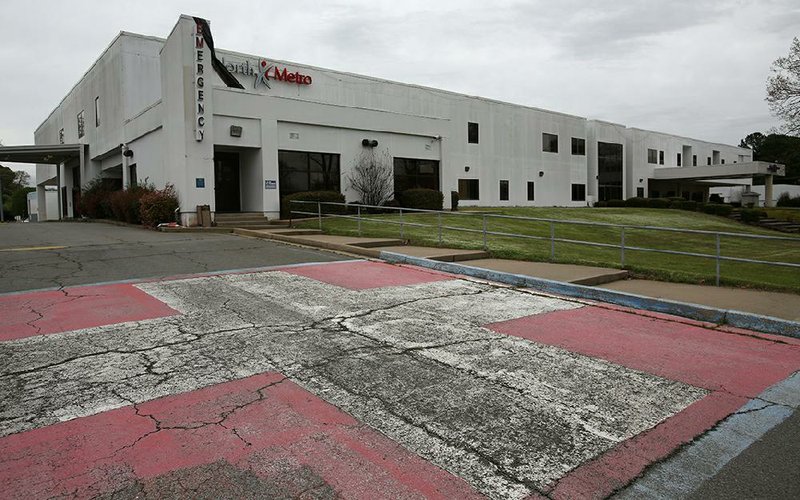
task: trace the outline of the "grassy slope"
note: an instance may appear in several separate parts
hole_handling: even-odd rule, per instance
[[[725,218],[698,213],[675,210],[620,208],[593,209],[537,208],[485,208],[481,209],[465,209],[459,214],[442,215],[442,225],[480,231],[483,226],[481,216],[467,216],[466,213],[487,213],[561,220],[596,222],[642,226],[652,226],[777,236],[783,234],[741,224]],[[712,259],[627,250],[625,256],[625,267],[640,276],[664,280],[697,283],[714,283],[715,263]],[[800,294],[800,269],[722,261],[721,274],[723,284],[793,291]],[[715,236],[632,229],[625,230],[625,246],[715,254],[716,245]],[[720,241],[722,256],[800,263],[800,238],[790,241],[770,241],[722,236]],[[494,257],[540,261],[550,260],[550,242],[532,239],[488,236],[488,247]],[[565,243],[556,243],[555,262],[561,262],[620,267],[620,250]],[[621,242],[621,229],[614,227],[608,228],[577,225],[566,223],[554,223],[556,238],[617,244]],[[549,238],[550,223],[487,217],[488,231],[514,233]],[[415,244],[438,246],[438,230],[434,228],[416,228],[406,225],[410,223],[438,224],[436,215],[404,215],[403,237]],[[390,237],[400,237],[400,226],[386,222],[399,222],[398,215],[372,216],[373,222],[362,221],[363,235]],[[483,246],[482,235],[444,229],[442,233],[442,246],[477,249]],[[356,221],[337,219],[325,219],[324,230],[334,234],[358,234]]]

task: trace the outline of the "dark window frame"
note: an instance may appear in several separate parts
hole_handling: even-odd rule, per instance
[[[95,127],[99,127],[101,122],[100,107],[100,100],[99,102],[100,97],[96,96],[94,103],[95,107]]]
[[[535,201],[535,182],[533,181],[528,181],[527,184],[527,200],[530,201]]]
[[[439,160],[422,159],[418,158],[395,157],[392,161],[393,169],[394,192],[397,194],[408,189],[422,188],[431,189],[441,191],[441,166]],[[427,163],[434,168],[433,174],[425,174],[420,172],[420,167]],[[398,175],[398,170],[404,171]],[[398,178],[403,181],[398,183]],[[409,172],[410,167],[413,171]],[[433,182],[427,182],[433,179]]]
[[[77,118],[78,139],[84,137],[85,133],[85,114],[83,109],[77,115],[76,120]]]
[[[499,180],[499,201],[509,201],[509,193],[510,189],[508,180]]]
[[[695,154],[696,155],[692,155],[692,162],[693,166],[697,166],[697,155]]]
[[[586,184],[571,184],[571,201],[575,202],[576,201],[586,201]]]
[[[658,164],[658,150],[648,148],[647,151],[647,163],[650,164]]]
[[[282,149],[278,151],[279,165],[280,197],[299,192],[326,190],[341,192],[341,153],[310,151],[284,150]],[[293,170],[281,172],[281,153],[305,155],[305,168],[301,170]],[[290,183],[285,178],[292,173],[299,174],[305,174],[305,189],[295,190],[287,190],[286,187]],[[312,183],[312,174],[317,174],[322,173],[325,184],[321,187],[314,187]],[[312,155],[319,155],[322,162],[314,161],[321,169],[318,171],[312,169]],[[331,171],[325,172],[326,167]]]
[[[677,153],[676,159],[676,163],[678,167],[682,166],[682,153]]]
[[[559,150],[558,143],[558,135],[544,132],[542,134],[542,151],[545,152],[558,154]],[[553,144],[555,145],[553,150]]]
[[[476,122],[468,122],[468,143],[473,144],[479,144],[479,124]]]
[[[571,155],[584,156],[586,155],[586,141],[584,138],[580,138],[572,137],[571,140]]]
[[[661,150],[659,152],[659,165],[664,165],[664,152],[665,151]]]
[[[480,201],[480,188],[479,179],[458,179],[458,191],[460,200],[469,201]],[[475,197],[472,197],[474,193]]]

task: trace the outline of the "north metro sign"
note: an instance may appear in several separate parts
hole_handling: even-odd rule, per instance
[[[223,58],[221,61],[230,72],[254,77],[254,81],[253,88],[257,88],[261,85],[271,88],[270,81],[276,81],[299,85],[311,85],[313,81],[312,77],[299,72],[300,71],[291,72],[285,67],[281,67],[275,64],[270,64],[267,60],[263,59],[259,60],[257,64],[253,64],[249,61],[238,63],[226,62]]]

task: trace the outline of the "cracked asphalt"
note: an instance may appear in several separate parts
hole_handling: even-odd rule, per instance
[[[346,259],[332,253],[274,243],[266,240],[245,238],[222,234],[180,233],[162,233],[150,230],[99,223],[66,222],[61,223],[0,224],[0,293],[36,289],[61,287],[140,278],[162,277],[236,269],[244,269],[309,262],[325,262]]]
[[[612,496],[671,498],[654,489],[675,459],[738,420],[791,413],[800,405],[793,386],[782,386],[800,370],[800,342],[559,297],[431,271],[367,261],[345,261],[335,255],[247,239],[181,237],[112,226],[110,233],[82,246],[75,235],[14,241],[17,247],[64,245],[67,249],[8,252],[14,285],[58,290],[0,296],[0,497],[203,498],[596,498]],[[128,252],[130,268],[146,279],[185,273],[202,275],[99,286],[81,286],[115,265],[117,252]],[[39,228],[93,232],[103,224],[39,224]],[[238,269],[285,264],[269,271],[209,274],[227,264]],[[155,252],[166,262],[183,261],[184,271],[172,274],[164,263],[146,266]],[[712,497],[731,491],[710,482],[701,491]],[[655,473],[662,474],[644,490],[627,490]],[[24,278],[24,255],[41,274]]]

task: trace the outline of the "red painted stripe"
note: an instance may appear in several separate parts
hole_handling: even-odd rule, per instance
[[[112,284],[66,288],[61,291],[41,291],[0,297],[0,341],[8,341],[38,335],[50,334],[131,321],[138,321],[180,314],[165,304],[130,284]]]
[[[464,481],[434,466],[276,373],[266,373],[244,379],[147,402],[138,406],[138,414],[131,406],[10,436],[0,439],[0,491],[8,497],[33,498],[67,495],[81,497],[113,492],[137,482],[147,488],[169,481],[178,472],[209,464],[225,464],[233,470],[249,474],[270,485],[279,484],[290,498],[300,495],[307,486],[309,470],[342,496],[349,498],[480,498],[478,494]],[[155,422],[148,415],[159,421],[161,430],[157,431]]]
[[[667,456],[680,445],[690,442],[694,437],[709,429],[718,422],[746,403],[747,399],[720,392],[716,392],[698,401],[655,427],[621,443],[603,455],[576,468],[560,480],[551,489],[550,494],[553,499],[605,498],[641,474],[648,465]]]
[[[780,344],[761,338],[722,332],[685,324],[595,307],[585,307],[577,310],[559,311],[487,325],[493,330],[610,361],[631,368],[712,390],[725,390],[741,396],[754,397],[768,387],[800,369],[800,348],[795,345]]]
[[[456,277],[441,273],[371,261],[359,261],[325,264],[325,265],[288,268],[282,271],[288,273],[306,277],[333,285],[354,290],[358,290],[387,287],[404,286],[456,279]]]

